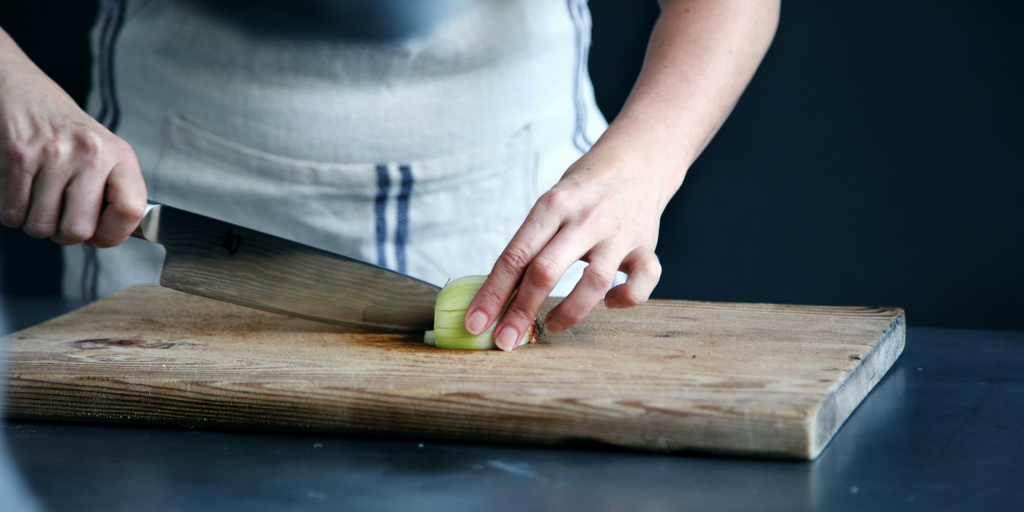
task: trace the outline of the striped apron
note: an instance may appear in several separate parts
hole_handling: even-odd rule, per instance
[[[390,268],[439,285],[460,275],[487,274],[540,195],[551,187],[607,126],[595,102],[586,66],[591,25],[586,0],[466,0],[423,32],[390,40],[360,40],[341,37],[293,37],[253,29],[198,2],[183,0],[103,0],[92,40],[94,63],[89,112],[134,147],[152,200]],[[116,248],[97,250],[80,245],[65,248],[64,295],[95,300],[132,284],[158,282],[163,255],[161,247],[132,238]],[[553,295],[564,295],[581,276],[581,263],[568,272]]]

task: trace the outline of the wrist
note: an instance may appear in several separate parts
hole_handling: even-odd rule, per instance
[[[637,178],[642,179],[652,184],[656,188],[659,211],[662,211],[681,186],[692,160],[686,152],[683,144],[662,139],[648,123],[627,119],[620,115],[597,141],[591,151],[613,155],[624,171],[635,174]]]

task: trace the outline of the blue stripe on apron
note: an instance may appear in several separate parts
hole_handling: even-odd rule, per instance
[[[395,238],[395,252],[398,273],[406,273],[406,253],[405,249],[408,236],[409,218],[409,202],[412,190],[413,180],[410,165],[402,165],[398,168],[401,174],[401,186],[398,198],[398,223]]]
[[[591,22],[587,5],[587,0],[567,0],[567,6],[575,28],[577,40],[573,88],[574,104],[576,113],[575,128],[573,139],[574,146],[584,154],[594,145],[586,133],[587,123],[587,111],[583,88],[583,84],[586,77],[590,45],[590,28]]]
[[[392,185],[391,168],[386,164],[377,164],[375,168],[377,181],[377,190],[374,200],[374,208],[377,260],[377,264],[382,267],[391,268],[401,273],[407,273],[407,263],[406,250],[409,234],[409,206],[414,182],[411,166],[407,164],[398,165],[399,179],[395,208],[397,213],[393,244],[394,248],[394,267],[388,266],[388,248],[389,244],[388,219],[388,203],[392,193]]]
[[[391,181],[388,172],[387,165],[383,164],[376,165],[377,187],[377,193],[375,197],[376,242],[377,254],[377,264],[383,267],[387,267],[386,254],[385,249],[387,234],[386,207],[387,203],[387,199],[390,192]]]

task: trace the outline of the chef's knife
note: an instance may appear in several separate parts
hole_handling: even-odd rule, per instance
[[[160,281],[162,286],[206,297],[263,310],[308,319],[353,327],[406,332],[426,331],[432,328],[434,305],[439,288],[423,281],[377,266],[256,231],[163,205],[151,203],[133,236],[163,245],[167,251]]]

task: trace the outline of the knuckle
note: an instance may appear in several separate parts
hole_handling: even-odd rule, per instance
[[[69,150],[67,142],[60,138],[52,138],[43,143],[41,150],[42,155],[49,161],[55,161],[63,159],[69,152]]]
[[[616,272],[607,270],[608,269],[594,268],[592,264],[585,272],[585,277],[594,289],[607,290],[611,288],[614,282]]]
[[[586,225],[603,224],[606,219],[605,219],[602,211],[594,207],[588,207],[583,209],[578,213],[577,218],[578,221]]]
[[[477,294],[477,300],[479,300],[485,311],[490,311],[495,312],[501,309],[505,302],[505,300],[494,290],[488,287],[482,287]]]
[[[146,211],[146,202],[134,201],[125,206],[125,218],[136,224],[141,221]]]
[[[657,279],[662,275],[662,266],[658,257],[652,253],[641,260],[639,264],[640,268],[653,276]]]
[[[118,218],[127,222],[138,223],[142,218],[145,212],[145,203],[137,201],[122,201],[108,205],[108,210]]]
[[[34,238],[48,238],[55,235],[57,232],[57,227],[55,222],[39,221],[26,222],[23,228],[28,235]]]
[[[61,230],[60,235],[63,240],[67,240],[71,243],[79,243],[88,240],[93,237],[95,229],[96,228],[81,224],[69,226]]]
[[[17,141],[10,141],[5,145],[3,153],[4,159],[6,163],[6,167],[11,170],[16,172],[27,173],[27,167],[31,157],[31,149],[26,145]]]
[[[7,227],[16,228],[20,227],[24,224],[25,218],[25,212],[11,208],[5,208],[0,214],[0,223]]]
[[[553,188],[541,196],[537,203],[542,209],[553,211],[560,211],[567,208],[571,195],[569,192],[559,188]]]
[[[88,132],[78,137],[76,149],[77,155],[85,167],[92,169],[98,168],[103,156],[104,150],[104,145],[102,139],[96,133]]]
[[[521,247],[517,246],[509,246],[503,253],[499,260],[504,270],[512,274],[519,275],[523,269],[527,267],[531,261],[530,253]]]
[[[513,325],[523,325],[532,322],[537,313],[538,312],[532,310],[530,306],[523,301],[517,300],[510,304],[504,316]]]
[[[104,147],[104,143],[100,135],[93,132],[86,132],[79,136],[78,141],[78,148],[81,153],[88,155],[99,155],[102,151]]]
[[[531,283],[538,287],[551,287],[561,278],[561,270],[554,260],[544,257],[538,257],[532,263],[527,273],[529,279]]]

